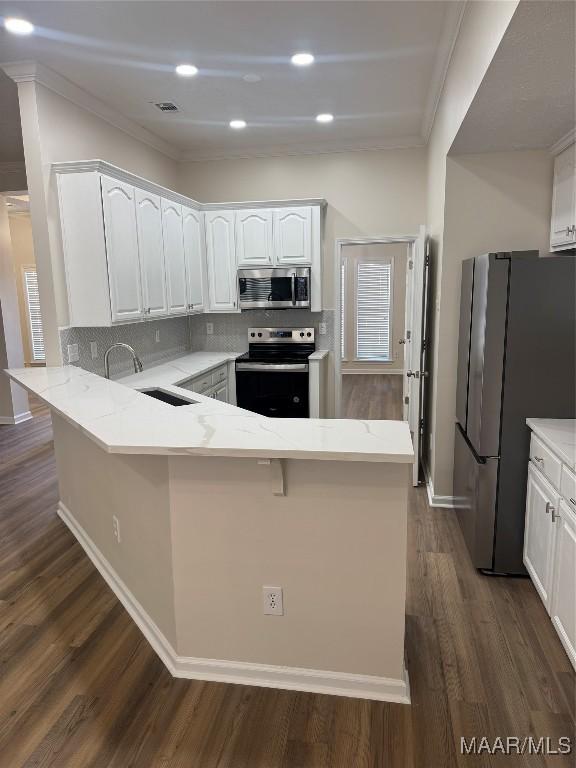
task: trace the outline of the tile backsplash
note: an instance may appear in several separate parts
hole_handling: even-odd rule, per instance
[[[248,346],[247,332],[250,327],[314,327],[316,331],[316,348],[321,349],[332,349],[334,342],[334,310],[313,313],[302,309],[288,310],[250,310],[235,314],[215,313],[190,316],[191,340],[191,348],[195,351],[204,350],[208,351],[239,352],[247,350]],[[326,323],[326,335],[319,335],[319,323]],[[207,323],[213,324],[213,334],[207,334]]]
[[[235,314],[215,313],[154,320],[120,325],[108,328],[67,328],[59,331],[64,364],[69,364],[68,345],[78,344],[79,360],[73,364],[100,375],[104,374],[104,354],[107,348],[117,342],[128,343],[135,349],[145,368],[164,359],[168,359],[188,351],[244,352],[248,346],[247,333],[249,327],[313,327],[317,330],[316,345],[318,349],[332,349],[334,342],[334,310],[313,313],[303,310],[254,310]],[[127,351],[118,350],[113,352],[110,358],[111,374],[113,378],[129,373],[133,370],[131,358]],[[97,343],[97,358],[91,358],[91,342]],[[319,335],[319,323],[326,323],[326,335]],[[213,334],[207,334],[207,322],[213,325]],[[155,340],[159,331],[159,342]]]
[[[64,364],[68,364],[68,344],[78,344],[79,360],[73,364],[100,375],[104,374],[104,354],[107,348],[117,342],[127,343],[132,346],[146,367],[165,358],[169,358],[190,350],[190,329],[187,315],[186,316],[119,325],[112,327],[84,327],[63,329],[59,332]],[[111,376],[114,378],[134,370],[131,357],[127,351],[115,350],[110,357]],[[94,360],[91,355],[91,342],[96,342],[98,349],[98,356]],[[159,332],[159,342],[156,341],[156,332]]]

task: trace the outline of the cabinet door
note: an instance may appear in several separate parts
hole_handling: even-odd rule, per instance
[[[212,211],[206,213],[206,230],[207,264],[209,291],[209,311],[219,311],[228,312],[236,310],[237,302],[236,267],[234,231],[234,213],[230,211]]]
[[[228,390],[227,383],[225,382],[220,384],[213,388],[212,393],[213,398],[222,402],[228,402]]]
[[[273,262],[273,247],[272,234],[273,230],[272,211],[267,209],[248,209],[236,211],[236,250],[238,266],[271,266]]]
[[[139,255],[141,272],[142,296],[145,315],[160,316],[167,314],[166,276],[163,249],[161,197],[136,188],[135,192]]]
[[[204,294],[206,282],[206,262],[204,230],[202,213],[193,209],[182,207],[185,259],[187,283],[187,295],[188,311],[201,312],[205,311]]]
[[[555,513],[556,539],[554,554],[554,574],[552,592],[552,601],[551,618],[570,659],[572,664],[576,668],[576,599],[575,595],[576,577],[576,516],[564,501],[561,501],[557,516]]]
[[[312,212],[310,207],[290,208],[274,210],[274,239],[275,261],[278,265],[310,264],[312,260]]]
[[[187,312],[187,303],[186,274],[184,250],[182,214],[182,205],[162,198],[162,225],[167,286],[168,314],[175,314]]]
[[[573,244],[576,240],[576,145],[572,145],[566,149],[555,158],[551,230],[551,248]]]
[[[552,570],[552,560],[556,527],[552,521],[552,509],[557,510],[557,494],[549,483],[530,465],[528,475],[525,534],[524,545],[524,563],[545,606],[550,613]]]
[[[143,313],[135,204],[135,191],[133,187],[122,182],[102,176],[101,185],[105,230],[106,251],[108,270],[112,321],[134,320],[142,317]]]

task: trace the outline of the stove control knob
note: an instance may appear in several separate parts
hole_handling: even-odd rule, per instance
[[[307,335],[307,337],[311,337],[312,336],[311,332],[308,332]]]
[[[254,338],[256,334],[253,332],[252,331],[250,335],[253,339]]]
[[[261,336],[262,338],[262,334],[260,331],[258,334],[259,339]]]
[[[304,332],[300,332],[300,337],[304,337],[305,333],[304,335]]]

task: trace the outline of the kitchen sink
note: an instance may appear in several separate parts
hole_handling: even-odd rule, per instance
[[[142,389],[138,391],[153,398],[174,406],[184,406],[198,403],[199,401],[188,399],[162,389],[156,388],[150,389]]]

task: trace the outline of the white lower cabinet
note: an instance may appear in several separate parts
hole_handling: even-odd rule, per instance
[[[556,521],[556,537],[553,567],[552,598],[550,616],[572,664],[576,667],[576,513],[571,510],[568,503],[561,499],[559,506],[559,516]]]
[[[223,365],[214,370],[197,376],[179,384],[178,386],[192,392],[196,392],[205,396],[224,402],[229,402],[228,369],[227,365]]]
[[[563,498],[560,488],[555,487],[542,473],[535,461],[542,452],[542,443],[533,434],[531,448],[531,459],[528,470],[525,533],[524,538],[524,562],[535,587],[543,602],[572,664],[576,669],[576,507],[569,499]],[[569,487],[576,479],[570,467],[562,464],[562,477],[568,477]],[[562,460],[547,447],[553,459],[560,464]]]
[[[530,466],[528,476],[524,549],[524,563],[540,596],[546,607],[550,608],[551,594],[555,528],[552,515],[556,513],[558,502],[558,495],[540,473]]]

